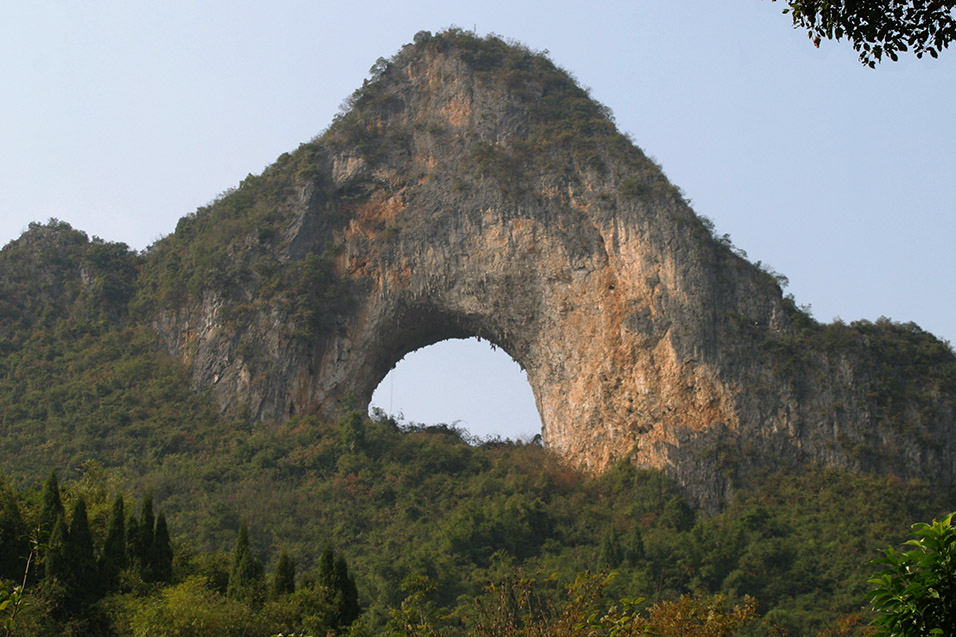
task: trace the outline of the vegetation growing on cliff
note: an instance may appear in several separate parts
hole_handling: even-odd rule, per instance
[[[913,323],[897,323],[883,317],[874,322],[862,320],[847,324],[838,320],[829,324],[819,324],[793,308],[793,312],[798,328],[791,336],[768,338],[763,347],[773,358],[779,370],[799,385],[801,379],[813,378],[815,374],[828,373],[827,368],[854,361],[857,382],[867,387],[867,397],[873,400],[878,412],[875,416],[901,427],[909,410],[919,409],[919,419],[927,424],[946,414],[934,413],[934,407],[952,410],[956,407],[946,389],[956,385],[956,358],[949,343],[940,340]]]
[[[336,268],[334,257],[337,249],[329,234],[324,238],[325,243],[301,247],[312,251],[303,259],[289,260],[286,254],[289,238],[287,231],[290,224],[298,221],[291,212],[294,197],[309,197],[308,206],[317,223],[331,229],[338,227],[348,215],[349,196],[328,186],[320,166],[323,154],[312,144],[305,144],[293,153],[286,153],[260,175],[249,175],[235,188],[221,194],[214,202],[179,220],[175,233],[158,241],[146,251],[131,308],[138,319],[183,307],[189,302],[200,303],[207,297],[229,301],[232,313],[227,319],[236,324],[243,323],[253,311],[271,308],[284,312],[289,322],[305,333],[321,333],[330,328],[325,319],[348,302],[348,289]]]
[[[392,59],[381,59],[371,68],[371,77],[345,102],[343,111],[320,141],[360,156],[371,166],[413,153],[413,129],[419,128],[446,143],[448,133],[441,124],[412,118],[399,125],[394,120],[405,108],[400,87],[404,79],[399,71],[411,59],[425,59],[436,53],[451,54],[461,61],[484,87],[498,95],[501,112],[515,106],[527,116],[520,135],[502,139],[477,130],[463,131],[480,139],[460,163],[458,187],[462,187],[476,176],[493,179],[505,194],[522,195],[539,179],[574,179],[580,168],[603,174],[608,170],[609,153],[643,185],[673,196],[677,191],[667,183],[656,166],[615,125],[610,109],[594,101],[569,72],[555,65],[544,52],[534,51],[519,43],[491,35],[483,38],[462,29],[452,28],[438,34],[422,31]]]
[[[105,325],[120,319],[127,314],[127,305],[134,290],[141,259],[124,244],[106,242],[96,237],[91,240],[85,233],[74,229],[64,222],[52,218],[47,224],[31,223],[27,232],[23,236],[4,247],[0,256],[0,331],[9,347],[16,340],[28,340],[30,331],[51,328],[57,321],[70,320],[75,331],[95,333]]]

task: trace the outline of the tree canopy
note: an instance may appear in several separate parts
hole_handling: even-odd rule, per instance
[[[791,14],[795,28],[804,28],[817,47],[823,38],[840,40],[845,36],[858,52],[862,63],[872,68],[886,56],[896,62],[900,52],[912,51],[920,59],[925,53],[934,58],[956,38],[956,0],[788,0],[784,13]]]

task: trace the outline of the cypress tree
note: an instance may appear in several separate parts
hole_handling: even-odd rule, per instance
[[[613,524],[609,524],[602,537],[598,555],[598,563],[603,568],[607,568],[614,569],[618,568],[623,560],[622,550],[621,545],[617,531]]]
[[[52,581],[66,582],[68,579],[69,567],[66,555],[66,550],[69,536],[69,532],[64,518],[62,514],[57,517],[50,533],[45,556],[45,579]]]
[[[44,484],[42,498],[42,504],[39,521],[41,540],[45,540],[51,537],[52,532],[58,518],[62,516],[65,517],[65,510],[62,503],[57,479],[55,472],[51,471],[50,475]]]
[[[330,607],[329,625],[339,628],[348,626],[357,618],[360,612],[357,589],[354,579],[349,573],[345,558],[341,556],[335,556],[331,543],[327,543],[319,559],[318,568],[318,584],[325,589],[326,599]]]
[[[335,562],[335,581],[337,610],[337,626],[344,627],[351,625],[358,616],[360,612],[357,589],[354,578],[349,572],[344,556],[338,556]]]
[[[140,569],[140,573],[144,581],[153,581],[153,575],[151,571],[154,550],[155,518],[153,511],[153,497],[151,489],[145,495],[142,503],[138,529],[139,539],[136,547],[137,553],[136,557]]]
[[[317,583],[321,586],[326,588],[331,591],[334,587],[335,577],[334,553],[332,547],[331,542],[327,542],[320,556],[318,563],[318,572]]]
[[[62,503],[56,473],[52,471],[44,484],[42,496],[42,505],[38,522],[39,528],[39,539],[41,543],[48,543],[58,519],[65,517],[65,510]],[[38,570],[38,575],[45,577],[48,570],[49,564],[44,562]]]
[[[26,527],[23,521],[14,493],[10,489],[3,487],[0,491],[0,580],[7,579],[18,582],[22,581],[26,560],[29,550],[29,546],[26,535]]]
[[[262,577],[262,565],[252,557],[249,544],[247,524],[241,522],[234,551],[233,562],[227,587],[227,597],[234,599],[242,599],[251,595],[254,591],[254,586]]]
[[[119,586],[120,573],[127,565],[126,536],[124,502],[122,496],[117,496],[114,500],[108,522],[106,536],[104,540],[103,547],[98,566],[101,580],[105,591],[115,591]]]
[[[71,611],[70,597],[72,590],[70,579],[70,565],[67,554],[67,546],[69,539],[69,533],[64,515],[60,514],[57,518],[52,527],[44,554],[44,579],[42,584],[45,596],[49,601],[52,614],[59,619],[64,619],[70,615]]]
[[[93,561],[94,553],[92,537],[90,530],[85,500],[81,495],[75,502],[72,514],[67,543],[67,552],[72,562],[88,571],[96,571],[88,561]]]
[[[74,609],[83,609],[98,597],[99,581],[92,538],[89,526],[85,500],[80,496],[74,505],[69,532],[65,542],[66,573],[67,577],[69,602]]]
[[[138,521],[135,515],[131,514],[126,523],[126,548],[127,564],[136,574],[141,574],[142,570],[142,564],[141,557],[142,553],[141,542],[141,535]]]
[[[157,519],[154,536],[151,565],[152,576],[154,581],[168,583],[172,580],[172,570],[173,554],[165,516],[162,512]]]
[[[229,580],[227,586],[227,596],[234,599],[239,597],[240,590],[246,582],[243,579],[243,574],[248,566],[249,558],[249,550],[248,531],[245,522],[240,522],[240,526],[238,532],[236,542],[233,553],[233,562],[230,571]]]
[[[294,561],[288,554],[284,548],[279,556],[274,575],[271,593],[271,598],[276,599],[284,595],[290,594],[295,591],[295,565]]]

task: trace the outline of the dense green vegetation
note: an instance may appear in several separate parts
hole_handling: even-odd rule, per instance
[[[951,513],[940,521],[914,524],[910,539],[905,543],[907,550],[898,552],[891,547],[884,551],[885,555],[875,562],[885,567],[869,583],[876,585],[869,595],[878,614],[876,622],[880,627],[880,635],[947,635],[956,624],[956,536],[956,529],[951,522],[955,514]]]
[[[582,573],[616,572],[589,604],[607,613],[613,600],[646,598],[636,609],[644,613],[656,601],[725,599],[729,607],[757,604],[750,630],[760,635],[772,626],[808,635],[865,610],[867,583],[878,548],[902,540],[908,521],[937,516],[950,505],[924,485],[825,470],[761,476],[718,516],[693,510],[667,478],[622,464],[601,477],[586,477],[567,469],[536,444],[490,441],[476,444],[454,428],[401,426],[385,417],[370,421],[355,414],[335,424],[301,418],[278,430],[239,431],[220,454],[198,462],[170,461],[144,475],[172,530],[172,572],[153,567],[120,577],[120,591],[97,602],[104,634],[145,634],[143,626],[178,622],[184,606],[235,621],[223,634],[253,625],[260,631],[287,629],[309,616],[330,626],[345,612],[332,610],[330,572],[340,567],[338,585],[344,591],[351,573],[361,613],[353,630],[358,634],[401,631],[402,618],[413,612],[441,634],[465,633],[491,618],[481,605],[502,586],[524,588],[552,618],[569,611],[566,587]],[[69,511],[81,497],[88,503],[95,558],[104,565],[118,480],[113,473],[88,464],[81,478],[68,482],[63,502]],[[287,572],[292,558],[296,595],[284,605],[270,602],[269,591],[282,587],[264,574]],[[12,497],[28,522],[47,506],[38,492],[28,489]],[[130,625],[108,619],[118,603]],[[151,499],[140,506],[142,520],[152,518]],[[48,615],[66,623],[75,619],[68,607],[64,615]],[[40,609],[57,603],[42,593]],[[20,621],[40,621],[27,610]]]
[[[357,587],[344,558],[327,545],[317,565],[317,577],[296,585],[293,565],[286,553],[270,582],[265,579],[261,563],[251,556],[246,525],[240,525],[231,566],[218,554],[193,555],[179,546],[175,554],[164,512],[154,516],[152,493],[143,496],[139,514],[125,515],[123,495],[110,496],[102,477],[89,473],[83,481],[70,483],[62,494],[54,473],[45,482],[41,492],[17,493],[0,483],[0,619],[7,635],[192,635],[267,634],[298,629],[321,635],[350,625],[359,614]],[[73,509],[67,519],[64,501]]]

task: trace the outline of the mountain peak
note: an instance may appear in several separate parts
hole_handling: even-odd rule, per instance
[[[402,142],[414,142],[411,152],[420,151],[427,155],[433,145],[450,143],[473,148],[480,170],[493,171],[495,149],[507,150],[528,168],[543,168],[545,172],[576,170],[575,162],[598,170],[604,167],[603,154],[610,148],[630,158],[637,169],[647,169],[647,159],[615,127],[610,110],[591,99],[570,74],[553,64],[546,55],[490,35],[483,38],[454,28],[434,36],[424,31],[390,60],[380,59],[371,69],[371,78],[346,101],[344,112],[335,121],[323,139],[337,148],[348,150],[367,160],[379,159],[387,150],[401,147]],[[537,158],[548,160],[541,167],[531,160]]]
[[[598,471],[625,457],[638,466],[668,470],[699,501],[712,506],[723,498],[739,476],[772,462],[795,465],[806,461],[952,482],[956,451],[952,405],[956,391],[947,375],[954,359],[931,336],[892,326],[819,326],[784,297],[774,276],[750,264],[712,234],[654,162],[617,130],[608,111],[544,55],[502,40],[453,29],[437,35],[421,33],[390,60],[380,60],[327,131],[213,204],[180,222],[176,232],[153,248],[138,282],[137,315],[154,325],[165,347],[191,365],[194,387],[208,390],[225,412],[242,406],[250,418],[281,422],[298,413],[339,414],[343,404],[366,406],[381,379],[405,354],[444,339],[477,336],[502,348],[526,370],[542,420],[542,440],[571,463]],[[903,378],[891,410],[871,390]],[[900,351],[932,351],[936,364],[914,368]],[[888,354],[885,364],[875,364],[863,343],[878,342]]]

